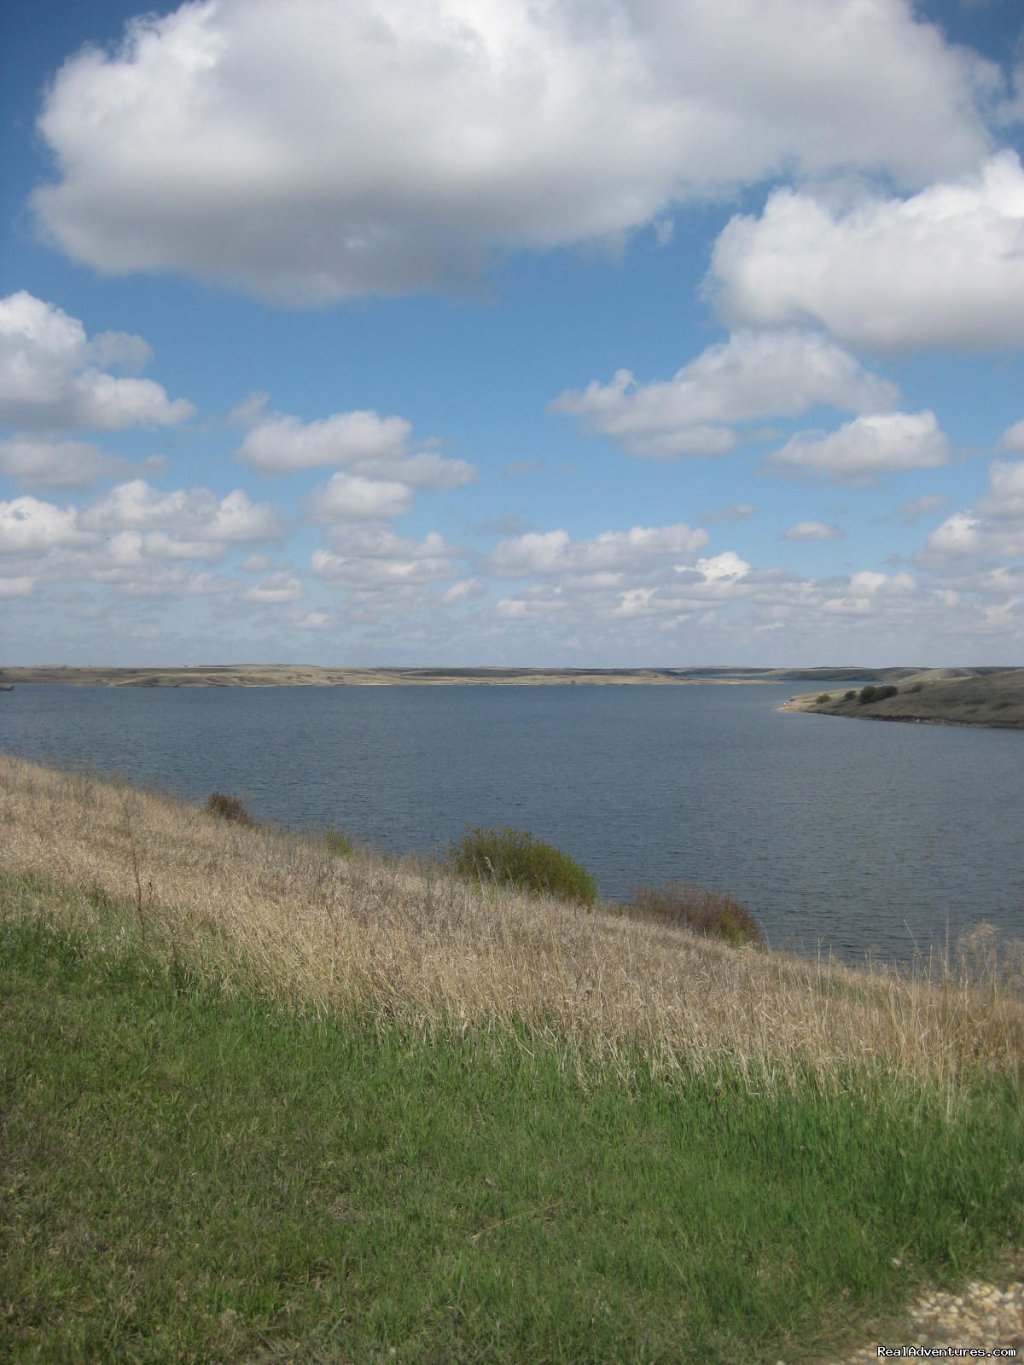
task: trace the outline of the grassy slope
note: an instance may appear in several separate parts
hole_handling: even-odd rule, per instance
[[[787,709],[850,717],[979,725],[1002,728],[1024,728],[1024,669],[1013,669],[973,676],[946,676],[947,670],[938,670],[938,677],[929,672],[895,680],[900,690],[896,696],[862,706],[856,700],[844,701],[844,689],[830,689],[828,703],[818,703],[819,693],[801,695],[787,704]]]
[[[0,1113],[0,1240],[9,1252],[0,1271],[0,1353],[17,1359],[280,1360],[491,1360],[795,1360],[838,1349],[864,1317],[887,1313],[922,1278],[955,1279],[1024,1234],[1024,1106],[1020,1105],[1024,1002],[982,938],[964,971],[921,984],[696,942],[685,934],[449,882],[437,870],[329,855],[310,838],[230,827],[174,802],[0,758]]]
[[[840,1343],[863,1313],[891,1310],[917,1278],[974,1266],[1022,1227],[1024,1112],[1010,1089],[985,1087],[950,1120],[942,1105],[877,1081],[830,1096],[810,1086],[766,1098],[735,1077],[624,1084],[610,1077],[581,1090],[556,1047],[527,1052],[512,1036],[441,1043],[337,1020],[320,1022],[224,995],[135,953],[112,961],[63,932],[21,924],[2,930],[4,1166],[4,1359],[382,1359],[393,1346],[400,1360],[796,1360]]]

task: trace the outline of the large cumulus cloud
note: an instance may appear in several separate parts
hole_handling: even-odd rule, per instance
[[[107,273],[167,269],[226,282],[271,299],[310,305],[367,293],[395,294],[458,280],[477,271],[495,249],[550,246],[618,236],[654,221],[670,207],[793,169],[812,173],[852,166],[881,170],[908,187],[968,169],[989,146],[975,94],[992,74],[975,55],[951,47],[902,0],[607,0],[194,0],[170,14],[133,20],[118,52],[87,49],[66,62],[47,94],[38,126],[56,161],[56,179],[35,194],[35,207],[48,234],[69,254]]]

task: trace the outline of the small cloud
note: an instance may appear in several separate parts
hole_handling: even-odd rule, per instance
[[[813,520],[806,520],[800,522],[781,533],[779,538],[786,541],[799,542],[832,541],[843,538],[843,532],[835,525]]]
[[[859,417],[830,433],[801,432],[767,458],[766,467],[777,472],[826,476],[834,482],[864,485],[874,483],[879,474],[934,467],[947,463],[950,446],[932,411],[923,411],[915,414],[896,412]]]
[[[320,611],[310,611],[300,616],[293,618],[292,624],[295,629],[304,630],[320,630],[326,627],[330,622],[330,618],[327,613]]]
[[[704,578],[708,582],[735,580],[745,577],[750,571],[751,565],[744,561],[734,551],[726,551],[716,556],[699,559],[696,563],[696,569]]]
[[[104,477],[131,474],[155,474],[161,472],[167,461],[161,456],[151,456],[135,464],[119,457],[108,455],[91,443],[43,436],[15,435],[0,441],[0,472],[25,487],[68,488],[84,488]]]
[[[668,380],[641,384],[628,369],[619,369],[607,385],[592,380],[585,389],[565,391],[549,404],[549,412],[576,417],[584,432],[604,435],[619,444],[626,454],[637,458],[674,459],[682,455],[711,458],[729,454],[741,440],[760,434],[737,429],[737,424],[760,423],[770,417],[796,417],[822,403],[854,413],[889,410],[898,395],[894,386],[865,369],[855,357],[825,337],[809,331],[792,329],[769,332],[735,332],[727,341],[710,346]]]
[[[721,509],[708,511],[702,514],[700,520],[706,524],[710,524],[722,521],[733,522],[747,519],[755,515],[757,509],[753,504],[745,503],[740,503],[727,506]]]
[[[1004,432],[999,443],[1002,450],[1015,454],[1024,455],[1024,419],[1013,425]]]
[[[34,581],[31,577],[25,576],[0,577],[0,598],[9,598],[27,596],[33,592]]]
[[[485,590],[480,581],[474,578],[470,578],[453,583],[441,596],[441,600],[446,606],[467,598],[481,595]]]
[[[81,428],[99,431],[119,431],[135,425],[173,426],[192,416],[195,410],[188,400],[170,400],[162,386],[149,379],[121,378],[98,367],[97,360],[121,368],[140,368],[150,356],[149,346],[140,338],[118,333],[104,333],[90,341],[82,323],[55,306],[23,290],[0,299],[0,423],[50,433]]]
[[[493,519],[477,523],[476,530],[486,535],[498,535],[502,537],[514,537],[523,534],[529,530],[529,524],[518,515],[512,513]]]
[[[302,595],[302,588],[297,578],[287,573],[279,573],[270,576],[257,585],[246,591],[245,596],[247,601],[263,604],[284,604],[296,602]]]
[[[239,566],[242,571],[248,572],[265,573],[271,568],[271,560],[267,555],[261,554],[251,554],[244,559]]]
[[[907,525],[914,525],[922,518],[938,512],[947,503],[947,498],[940,494],[933,494],[924,496],[901,503],[899,508],[903,523]]]
[[[502,478],[511,478],[525,476],[542,468],[542,462],[534,458],[529,458],[507,462],[502,467],[500,472]]]
[[[295,416],[278,413],[264,414],[262,397],[247,400],[233,411],[234,420],[249,427],[235,458],[264,473],[275,474],[326,466],[346,466],[359,461],[401,458],[407,453],[411,424],[400,416],[381,417],[374,410],[359,410],[336,414],[310,423],[303,423]]]
[[[330,523],[365,520],[384,520],[407,513],[411,509],[413,498],[412,489],[404,482],[375,480],[338,472],[330,478],[326,486],[310,496],[307,505],[315,520]]]

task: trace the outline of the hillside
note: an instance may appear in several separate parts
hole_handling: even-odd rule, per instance
[[[850,697],[850,689],[804,694],[790,699],[781,709],[863,719],[968,725],[1015,729],[1024,728],[1024,668],[993,671],[930,670],[895,678],[887,685],[897,687],[895,694],[865,701],[860,688]]]
[[[349,1361],[527,1360],[834,1361],[855,1343],[910,1340],[902,1307],[927,1285],[959,1286],[966,1275],[991,1274],[1024,1233],[1024,1109],[1020,1095],[1024,1026],[1018,959],[983,932],[918,977],[719,944],[600,905],[591,910],[451,876],[443,866],[349,849],[344,840],[231,821],[164,796],[0,756],[0,1242],[5,1246],[0,1356],[12,1360]]]

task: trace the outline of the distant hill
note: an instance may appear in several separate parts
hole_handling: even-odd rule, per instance
[[[806,682],[827,684],[901,681],[926,674],[912,667],[874,668],[851,665],[775,668],[720,666],[624,668],[550,668],[480,667],[335,668],[296,664],[270,665],[235,664],[181,666],[161,668],[51,665],[0,668],[0,685],[47,683],[94,686],[173,687],[413,685],[564,685],[571,684],[636,685],[661,685]],[[946,669],[929,671],[929,675],[972,676],[995,670]]]

